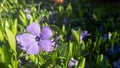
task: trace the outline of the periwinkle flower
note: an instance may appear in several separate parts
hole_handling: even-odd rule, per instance
[[[104,34],[103,36],[102,34],[102,38],[106,40],[107,41],[109,39],[108,34]]]
[[[60,39],[60,35],[56,37],[55,40],[51,40],[53,41],[52,44],[52,50],[56,50],[58,48],[59,44],[56,42]]]
[[[23,11],[26,13],[26,17],[28,20],[33,16],[31,16],[29,8],[27,8]]]
[[[108,50],[108,53],[109,55],[117,53],[119,50],[119,49],[118,45],[114,45],[112,49],[111,46]]]
[[[31,14],[26,14],[26,17],[29,21],[32,16],[31,15]]]
[[[73,58],[72,57],[68,64],[68,68],[71,68],[78,65],[78,61]]]
[[[63,22],[66,26],[68,21],[67,18],[65,18],[64,17]]]
[[[26,13],[30,13],[30,12],[29,8],[27,8],[23,11]]]
[[[120,59],[119,57],[118,61],[112,63],[114,67],[115,68],[120,68]]]
[[[89,35],[87,30],[85,30],[81,32],[80,39],[80,43],[82,43],[83,38],[87,36],[90,36],[90,33]]]
[[[41,32],[40,31],[40,27],[38,23],[36,22],[33,23],[26,27],[28,28],[26,30],[30,33],[26,33],[19,35],[17,35],[16,38],[18,42],[21,46],[21,49],[26,51],[28,55],[29,54],[38,54],[40,50],[42,50],[46,52],[52,51],[52,41],[49,39],[51,38],[53,34],[52,30],[48,27],[47,26],[43,26]]]

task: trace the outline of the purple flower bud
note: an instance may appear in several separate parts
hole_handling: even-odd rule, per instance
[[[31,16],[29,8],[27,8],[23,11],[26,13],[26,17],[28,20],[33,16]]]
[[[23,11],[26,13],[30,13],[30,12],[29,8],[27,8]]]
[[[67,18],[64,18],[63,21],[64,24],[66,25],[68,21]]]
[[[32,18],[31,14],[26,14],[27,19],[30,20],[31,16]]]
[[[72,57],[68,64],[68,68],[73,68],[73,67],[78,65],[78,61],[73,58]]]
[[[83,38],[87,36],[90,36],[90,34],[88,34],[87,30],[85,30],[81,32],[80,39],[80,43],[82,43]]]

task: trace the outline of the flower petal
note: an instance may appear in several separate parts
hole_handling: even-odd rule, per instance
[[[27,49],[27,47],[22,46],[21,49],[26,51]]]
[[[38,54],[40,50],[40,49],[37,42],[33,42],[32,45],[31,43],[27,50],[27,54]]]
[[[77,66],[78,65],[78,61],[73,58],[72,57],[68,64],[68,68],[73,68],[73,66]]]
[[[46,52],[52,51],[52,41],[50,40],[41,40],[39,43],[40,49],[41,49]]]
[[[31,33],[36,36],[39,36],[40,34],[40,27],[38,23],[36,22],[35,22],[31,24],[27,27],[27,31]]]
[[[51,29],[49,27],[45,26],[43,28],[42,26],[41,38],[42,39],[48,39],[52,37],[53,33]]]
[[[83,38],[90,35],[91,34],[88,34],[87,30],[85,30],[81,32],[81,35]]]
[[[31,43],[32,42],[36,41],[35,40],[35,36],[32,35],[32,34],[24,33],[26,34],[17,35],[16,37],[16,41],[17,39],[18,43],[20,43],[22,47],[28,47]]]

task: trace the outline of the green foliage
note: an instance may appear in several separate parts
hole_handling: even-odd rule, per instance
[[[15,37],[11,31],[12,30],[10,30],[7,28],[5,28],[6,33],[10,47],[15,53],[16,51],[16,41]]]
[[[120,29],[119,19],[120,15],[118,10],[111,12],[107,9],[103,7],[97,8],[94,7],[89,3],[86,4],[86,0],[79,1],[79,0],[72,1],[72,0],[64,1],[64,3],[62,4],[56,5],[58,4],[53,4],[54,1],[44,1],[42,0],[38,3],[34,3],[34,0],[29,1],[25,0],[21,1],[15,0],[1,0],[0,3],[0,54],[0,64],[1,68],[68,68],[68,65],[71,59],[71,58],[75,58],[78,62],[78,64],[73,66],[75,68],[94,68],[92,67],[101,68],[112,68],[112,62],[114,62],[119,57],[120,51],[120,36],[120,32],[119,27]],[[32,22],[37,22],[42,26],[48,26],[53,29],[54,34],[52,38],[51,38],[54,43],[54,45],[57,47],[53,47],[53,51],[49,52],[45,52],[41,50],[39,54],[35,55],[27,55],[25,51],[20,49],[20,45],[16,41],[16,37],[17,35],[22,33],[27,32],[25,28],[31,23],[34,23]],[[88,37],[83,38],[82,44],[80,39],[81,31],[83,30],[87,30],[91,35]],[[108,54],[109,47],[111,47],[113,52],[115,44],[118,45],[118,50],[114,55],[114,51],[112,55]],[[30,19],[27,18],[27,14],[24,9],[29,9],[29,14],[31,15]],[[50,18],[52,18],[50,12],[53,13],[54,18],[53,22],[50,23]],[[108,40],[103,37],[104,33],[108,35]],[[63,22],[64,17],[65,18],[67,19],[67,23],[63,23]],[[98,26],[103,26],[101,27]]]

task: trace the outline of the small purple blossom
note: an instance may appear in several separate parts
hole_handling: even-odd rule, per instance
[[[55,40],[51,40],[53,41],[52,44],[52,50],[56,50],[59,45],[57,42],[60,38],[60,35],[56,37]]]
[[[64,24],[66,25],[68,21],[67,18],[64,18],[63,21]]]
[[[115,68],[120,68],[120,59],[119,57],[118,61],[112,63],[114,67]]]
[[[119,49],[118,45],[114,45],[113,48],[111,46],[108,50],[108,53],[109,55],[117,53],[119,50]]]
[[[104,34],[103,36],[102,34],[102,38],[105,39],[106,42],[109,38],[108,39],[108,34]]]
[[[29,8],[27,8],[23,11],[26,13],[26,17],[28,20],[33,16],[31,16]]]
[[[90,33],[89,35],[87,30],[85,30],[81,32],[80,39],[80,43],[82,43],[83,38],[87,36],[90,36]]]
[[[72,57],[68,64],[68,68],[71,68],[78,65],[78,61],[73,58]]]
[[[26,13],[30,13],[30,12],[29,8],[27,8],[23,11]]]
[[[26,17],[29,21],[32,16],[31,15],[31,14],[26,14]]]
[[[53,34],[52,30],[48,27],[47,26],[43,26],[41,32],[40,31],[40,27],[38,23],[35,22],[33,23],[26,27],[28,28],[26,30],[30,33],[26,33],[19,35],[17,35],[16,38],[19,44],[21,45],[21,49],[26,51],[28,55],[29,54],[38,54],[40,50],[42,50],[46,52],[52,51],[52,41],[49,39],[51,38]]]

